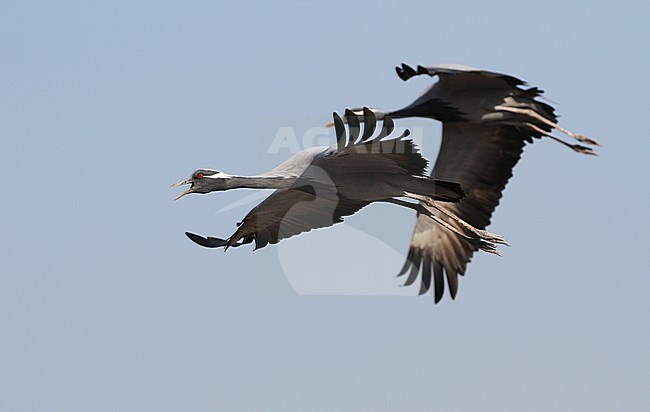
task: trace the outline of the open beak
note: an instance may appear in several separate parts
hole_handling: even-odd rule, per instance
[[[170,187],[171,188],[172,188],[188,184],[191,184],[191,181],[188,179],[185,180],[177,183],[172,184]],[[177,200],[192,192],[192,187],[190,187],[179,195],[173,200]]]

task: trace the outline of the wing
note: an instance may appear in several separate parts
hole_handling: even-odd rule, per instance
[[[498,107],[507,106],[519,109],[530,109],[552,122],[557,122],[553,107],[534,99],[544,92],[535,87],[524,89],[525,82],[515,77],[505,74],[472,68],[467,66],[450,64],[446,65],[420,66],[415,69],[403,64],[396,68],[398,76],[405,81],[419,75],[437,76],[438,80],[413,102],[406,107],[389,113],[393,118],[416,117],[432,118],[444,122],[470,121],[510,123],[520,125],[526,122],[533,124],[545,131],[551,130],[548,123],[509,111],[499,110]]]
[[[407,130],[402,134],[397,136],[391,136],[394,130],[394,122],[390,116],[385,116],[379,133],[375,134],[377,123],[376,115],[366,107],[363,111],[363,115],[359,116],[350,110],[346,110],[345,122],[334,112],[334,123],[337,140],[336,149],[331,152],[326,161],[331,164],[331,169],[346,170],[353,170],[357,173],[376,173],[380,171],[387,173],[395,173],[422,176],[426,173],[428,162],[419,152],[419,150],[408,137],[411,131]],[[363,134],[360,133],[360,120],[363,120]],[[348,133],[346,133],[344,123],[348,124]]]
[[[530,132],[511,126],[500,126],[465,123],[444,123],[443,128],[443,137],[440,151],[432,174],[438,179],[454,181],[461,184],[467,195],[460,203],[449,204],[445,206],[467,222],[480,229],[484,229],[490,222],[491,215],[499,203],[502,193],[523,150],[526,140],[530,138]],[[433,277],[435,303],[439,301],[444,293],[444,277],[446,277],[451,297],[455,298],[458,288],[458,275],[464,275],[468,263],[476,249],[453,233],[434,223],[427,216],[419,216],[411,241],[407,259],[400,275],[410,272],[406,284],[413,284],[421,271],[422,279],[420,294],[426,293],[430,286]],[[437,215],[462,231],[465,230],[453,221],[435,211]]]
[[[490,223],[490,218],[500,199],[501,195],[526,142],[532,142],[534,137],[546,136],[556,125],[556,117],[553,107],[536,99],[544,92],[535,87],[524,89],[525,82],[513,76],[459,65],[419,66],[415,69],[404,64],[396,72],[405,81],[417,75],[437,76],[438,80],[417,99],[405,108],[389,113],[394,117],[426,117],[443,121],[443,138],[440,152],[433,171],[435,178],[454,181],[461,184],[468,196],[460,203],[446,207],[476,228],[483,229]],[[429,218],[419,217],[411,242],[407,260],[400,274],[410,273],[406,283],[411,285],[422,274],[421,294],[429,290],[433,278],[435,301],[439,302],[444,292],[444,278],[446,277],[452,299],[457,294],[458,276],[464,273],[475,249],[452,233],[432,224]],[[458,225],[443,216],[439,216],[459,229]],[[572,147],[579,152],[584,147]]]
[[[401,67],[396,67],[397,75],[405,81],[417,75],[439,76],[441,81],[449,83],[449,86],[459,89],[493,88],[498,88],[510,90],[514,87],[527,84],[524,81],[509,75],[475,68],[458,64],[442,64],[427,66],[419,66],[415,69],[403,63]]]
[[[402,187],[397,183],[410,184],[414,191],[418,193],[422,191],[436,200],[451,202],[457,202],[465,195],[459,183],[427,178],[417,179],[425,176],[428,162],[421,154],[418,148],[408,137],[411,132],[407,130],[399,136],[390,137],[394,129],[394,124],[390,116],[386,115],[383,120],[381,131],[375,136],[376,122],[375,114],[369,108],[363,108],[364,133],[360,136],[360,118],[352,111],[346,109],[346,118],[349,130],[349,137],[346,132],[343,120],[335,112],[334,121],[338,143],[321,158],[316,159],[301,177],[309,181],[319,181],[317,177],[310,175],[325,169],[332,181],[337,182],[337,189],[350,198],[361,195],[365,199],[379,200],[390,197],[402,195],[401,193],[388,195],[386,193],[395,191],[395,187]],[[351,174],[355,179],[348,179]],[[368,187],[374,188],[369,192]],[[406,183],[403,178],[408,178]]]
[[[343,217],[354,214],[369,203],[338,197],[327,197],[317,196],[312,187],[301,187],[300,188],[284,189],[277,190],[247,214],[233,235],[226,240],[211,237],[205,238],[192,234],[186,234],[197,244],[207,247],[235,247],[255,241],[255,249],[260,249],[269,244],[274,244],[282,240],[314,229],[327,227],[343,221]]]

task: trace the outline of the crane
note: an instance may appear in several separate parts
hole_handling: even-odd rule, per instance
[[[201,236],[190,232],[185,233],[195,243],[208,248],[235,247],[255,242],[255,250],[313,229],[327,227],[343,221],[343,217],[351,215],[373,202],[386,202],[409,208],[443,226],[468,243],[469,247],[497,254],[496,244],[508,244],[503,237],[471,226],[452,213],[440,212],[448,220],[443,220],[430,211],[441,209],[438,202],[457,202],[465,195],[461,186],[454,182],[439,180],[426,176],[428,162],[409,138],[409,130],[397,137],[389,138],[395,127],[390,115],[384,115],[381,131],[375,135],[377,119],[371,110],[363,108],[361,119],[350,110],[346,110],[345,121],[337,114],[333,114],[337,141],[336,145],[307,148],[295,154],[274,169],[256,176],[235,176],[211,169],[198,169],[187,179],[171,186],[191,185],[175,199],[179,199],[191,193],[207,193],[238,188],[266,188],[276,189],[271,195],[250,211],[238,225],[237,230],[227,239]],[[361,120],[365,126],[361,135]],[[344,124],[349,124],[347,133]],[[451,226],[447,221],[456,222]]]
[[[413,102],[404,108],[388,112],[373,109],[379,118],[389,116],[393,118],[422,117],[441,121],[443,134],[440,150],[431,175],[436,178],[460,183],[467,194],[462,201],[430,211],[436,216],[463,232],[457,221],[449,220],[449,215],[455,215],[479,230],[486,228],[519,159],[526,143],[532,143],[534,138],[548,137],[581,154],[597,155],[593,149],[584,145],[601,146],[599,142],[559,126],[553,107],[536,99],[544,92],[537,87],[525,88],[526,82],[510,75],[478,69],[458,64],[442,64],[416,68],[403,64],[395,70],[404,82],[419,75],[437,76],[438,80]],[[477,248],[431,222],[430,218],[420,214],[412,235],[405,263],[398,276],[408,275],[404,285],[412,285],[420,275],[421,283],[420,294],[426,293],[433,280],[435,303],[439,302],[444,294],[446,277],[450,295],[454,300],[458,290],[458,276],[463,274]],[[552,134],[554,129],[576,140],[580,144],[572,144]],[[359,109],[352,109],[353,113],[359,115]]]

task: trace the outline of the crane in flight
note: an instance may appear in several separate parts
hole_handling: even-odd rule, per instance
[[[423,207],[461,232],[466,230],[448,217],[453,214],[478,229],[486,228],[526,143],[532,143],[534,138],[548,137],[581,154],[597,155],[589,146],[601,146],[598,142],[583,135],[574,133],[558,125],[553,107],[536,99],[544,92],[536,87],[525,88],[526,82],[512,76],[456,64],[444,64],[414,68],[404,64],[395,71],[404,82],[418,75],[437,76],[438,80],[410,105],[398,110],[385,112],[373,109],[379,118],[386,116],[394,118],[423,117],[441,121],[443,134],[440,150],[431,175],[436,178],[460,183],[467,195],[462,201],[432,210],[426,203]],[[465,274],[467,266],[477,248],[433,222],[429,217],[419,214],[410,243],[406,261],[398,275],[408,274],[405,284],[412,285],[421,273],[421,294],[427,292],[433,276],[434,299],[437,304],[445,293],[445,276],[451,297],[455,298],[458,288],[458,276]],[[572,144],[550,133],[554,129],[578,141],[578,144]],[[352,111],[359,116],[359,108]]]
[[[343,221],[343,217],[351,215],[373,202],[387,202],[415,210],[422,216],[429,216],[434,224],[439,224],[450,230],[471,248],[497,254],[496,244],[508,244],[503,237],[473,227],[440,206],[439,202],[458,202],[465,194],[460,184],[436,179],[426,175],[428,162],[409,138],[408,130],[398,137],[389,138],[395,127],[390,115],[383,116],[382,130],[375,135],[377,119],[372,111],[364,107],[361,119],[350,110],[346,110],[345,121],[334,112],[334,121],[337,143],[331,146],[321,146],[304,149],[270,171],[256,176],[236,176],[209,169],[197,169],[189,178],[171,186],[191,185],[175,199],[191,193],[207,193],[238,188],[266,188],[276,189],[271,195],[250,211],[238,225],[237,231],[226,239],[202,236],[187,232],[187,236],[196,243],[207,248],[235,247],[254,242],[256,249],[313,229],[327,227]],[[440,210],[443,220],[430,210]],[[361,131],[360,120],[364,122],[363,135]],[[348,123],[348,133],[343,123]],[[448,221],[457,223],[451,226]]]

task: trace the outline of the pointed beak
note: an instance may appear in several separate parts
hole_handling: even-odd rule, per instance
[[[172,188],[188,184],[191,184],[190,180],[188,179],[185,180],[177,183],[176,183],[173,184],[169,187]],[[173,200],[177,200],[192,192],[192,187],[190,187],[190,188],[181,193],[179,196],[178,196]]]
[[[190,179],[186,179],[186,180],[172,184],[170,187],[171,188],[172,188],[188,184],[192,183],[188,180]]]

